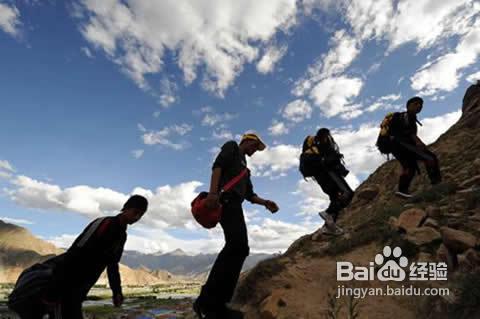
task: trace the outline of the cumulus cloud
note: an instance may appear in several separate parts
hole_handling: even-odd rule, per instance
[[[281,112],[284,118],[295,123],[299,123],[305,120],[310,118],[312,113],[312,108],[308,102],[308,101],[298,99],[291,102],[285,106]]]
[[[476,84],[478,80],[479,82],[480,80],[480,71],[469,75],[466,79],[468,82]]]
[[[289,129],[285,123],[280,121],[274,120],[273,119],[272,125],[268,128],[269,132],[269,134],[273,136],[277,136],[284,135],[289,133]]]
[[[480,53],[480,21],[476,26],[461,39],[454,52],[448,53],[439,57],[435,61],[429,62],[420,68],[415,75],[411,77],[412,88],[428,96],[433,95],[440,91],[445,91],[449,92],[458,87],[459,80],[462,75],[461,71],[476,62]]]
[[[20,175],[11,181],[12,187],[7,190],[7,196],[16,203],[21,206],[35,209],[73,212],[91,218],[95,218],[118,212],[130,195],[106,188],[100,187],[95,188],[87,185],[81,185],[63,188],[57,185],[36,180],[26,176]],[[141,194],[149,199],[149,207],[148,212],[142,220],[141,224],[159,228],[172,227],[185,227],[191,222],[190,209],[190,202],[196,195],[198,187],[203,184],[196,181],[192,181],[173,186],[169,185],[160,186],[154,190],[150,190],[138,187],[132,190],[131,194]]]
[[[186,148],[188,144],[184,141],[176,142],[171,141],[172,135],[183,136],[190,132],[194,127],[186,123],[179,125],[175,125],[169,126],[157,131],[147,131],[143,126],[139,126],[140,131],[144,133],[142,136],[143,143],[146,145],[159,145],[163,146],[168,147],[175,150],[182,150]]]
[[[203,114],[202,123],[203,126],[208,126],[212,127],[218,125],[216,124],[225,125],[225,123],[234,119],[239,115],[226,112],[228,113],[219,114],[221,113],[215,113],[215,112],[212,107],[203,107],[200,111],[201,114]]]
[[[304,76],[295,82],[295,85],[292,93],[297,96],[301,96],[306,94],[320,81],[340,75],[348,68],[360,52],[360,45],[355,37],[351,36],[344,30],[340,30],[335,32],[330,41],[330,49],[327,53],[320,56],[313,64],[309,66]]]
[[[176,90],[177,92],[178,88],[175,82],[166,77],[165,77],[161,80],[160,85],[160,94],[159,98],[160,100],[160,104],[165,107],[169,106],[177,101]]]
[[[391,110],[398,109],[398,105],[392,103],[399,101],[403,95],[399,94],[391,94],[389,95],[383,96],[379,98],[367,108],[366,107],[366,111],[371,112],[373,112],[379,110]]]
[[[12,36],[16,37],[20,35],[20,28],[21,24],[20,17],[20,13],[18,9],[13,5],[9,5],[4,3],[0,3],[0,29]]]
[[[248,163],[253,175],[260,176],[277,177],[286,175],[287,171],[295,167],[298,167],[298,159],[301,151],[299,147],[292,145],[282,145],[284,144],[266,148],[264,151],[256,153],[249,159]]]
[[[265,74],[273,72],[275,66],[278,62],[284,55],[287,51],[287,46],[275,47],[277,46],[272,46],[267,48],[263,56],[257,64],[257,69],[259,73]]]
[[[361,114],[360,107],[359,105],[353,103],[353,99],[359,95],[364,83],[360,78],[351,78],[344,76],[337,77],[333,77],[324,79],[317,84],[315,86],[310,93],[310,97],[326,117],[332,117],[346,112],[347,117],[352,118]]]
[[[251,0],[240,2],[232,0],[198,1],[172,1],[148,2],[137,0],[124,1],[116,0],[106,1],[82,0],[83,7],[89,18],[85,21],[80,21],[80,28],[83,35],[91,44],[103,50],[109,58],[121,67],[141,88],[151,89],[145,75],[159,73],[163,66],[165,53],[169,51],[175,55],[178,66],[183,72],[185,83],[190,84],[197,78],[199,69],[205,70],[202,81],[203,88],[222,96],[242,70],[245,63],[251,63],[257,58],[259,49],[267,45],[279,30],[286,30],[294,24],[297,9],[295,0],[277,0],[265,2]]]

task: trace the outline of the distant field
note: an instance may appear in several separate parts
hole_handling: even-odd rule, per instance
[[[200,287],[200,283],[177,283],[175,284],[166,284],[149,287],[124,287],[125,302],[122,308],[116,308],[112,306],[111,299],[111,292],[108,287],[100,286],[96,286],[91,290],[87,301],[84,302],[83,307],[86,319],[133,319],[184,318],[191,308],[192,299],[199,293]],[[13,314],[9,312],[6,306],[7,297],[14,285],[0,285],[0,319],[12,319],[16,318]]]

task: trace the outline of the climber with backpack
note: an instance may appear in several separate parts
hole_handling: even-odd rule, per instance
[[[119,215],[99,218],[89,224],[77,238],[69,249],[64,253],[32,266],[23,271],[19,277],[13,290],[8,299],[8,307],[19,315],[21,319],[39,319],[47,315],[52,319],[82,319],[82,304],[91,288],[97,281],[103,271],[107,269],[109,284],[113,294],[112,299],[114,306],[120,307],[124,299],[122,292],[119,265],[127,235],[127,226],[137,222],[147,210],[148,202],[145,197],[138,195],[133,195],[125,203]]]
[[[344,232],[336,223],[340,211],[349,205],[353,198],[354,192],[345,180],[349,172],[345,167],[343,159],[343,154],[340,153],[339,149],[330,132],[327,128],[320,128],[315,136],[307,136],[304,141],[300,158],[300,171],[304,178],[312,178],[318,183],[321,188],[329,197],[330,203],[327,209],[319,213],[320,217],[326,222],[320,230],[323,234],[330,235],[340,235]]]
[[[243,318],[243,313],[226,306],[231,301],[243,264],[249,254],[248,237],[246,225],[242,207],[242,203],[245,199],[254,204],[262,205],[272,213],[277,212],[279,208],[275,202],[263,199],[254,193],[246,161],[246,155],[250,157],[258,151],[263,151],[266,147],[258,135],[251,133],[243,134],[240,144],[234,141],[229,141],[223,145],[213,164],[210,186],[210,190],[204,201],[205,208],[214,210],[221,206],[222,210],[219,222],[223,230],[225,238],[225,245],[217,257],[206,282],[203,286],[200,294],[193,304],[193,308],[199,319],[216,319]],[[228,190],[224,191],[227,184],[229,184]],[[231,181],[235,181],[233,187]]]
[[[419,97],[413,97],[406,102],[407,111],[403,112],[389,113],[382,122],[380,132],[376,145],[380,152],[387,155],[392,154],[400,163],[402,167],[402,172],[399,179],[398,188],[395,194],[400,197],[407,199],[413,197],[408,190],[415,175],[419,171],[418,161],[424,162],[431,184],[434,185],[440,183],[442,179],[439,167],[439,162],[437,156],[432,152],[428,148],[417,135],[417,124],[422,125],[417,118],[417,114],[420,113],[423,107],[423,99]]]

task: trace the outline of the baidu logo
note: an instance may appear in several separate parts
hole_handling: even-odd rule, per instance
[[[384,281],[403,281],[407,279],[407,272],[410,280],[447,280],[447,265],[443,263],[414,262],[409,265],[408,259],[402,255],[402,250],[399,246],[392,249],[390,246],[385,246],[382,252],[376,255],[373,262],[370,262],[368,266],[354,266],[353,263],[342,261],[337,263],[337,281],[352,281],[350,280],[363,281],[375,280]]]

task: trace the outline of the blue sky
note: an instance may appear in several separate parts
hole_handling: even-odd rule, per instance
[[[402,109],[409,96],[420,95],[426,100],[420,136],[431,143],[458,119],[463,94],[467,86],[479,78],[480,8],[478,1],[389,0],[339,1],[324,0],[220,1],[164,1],[156,3],[138,0],[66,1],[2,0],[0,4],[0,89],[1,96],[0,151],[0,218],[24,225],[35,234],[62,246],[67,246],[92,218],[115,213],[131,193],[142,193],[151,199],[150,211],[140,223],[131,229],[127,248],[146,252],[167,251],[180,248],[193,253],[219,250],[223,238],[220,229],[209,231],[199,228],[189,215],[189,204],[197,192],[208,188],[211,163],[219,147],[229,139],[238,139],[243,132],[253,130],[261,135],[270,147],[248,160],[257,193],[278,202],[282,210],[273,216],[260,206],[245,205],[252,251],[278,252],[285,249],[296,238],[319,227],[322,220],[315,214],[329,203],[316,184],[303,182],[296,167],[299,148],[305,136],[323,125],[332,129],[351,171],[348,181],[354,188],[385,160],[373,148],[379,123],[387,111]]]

